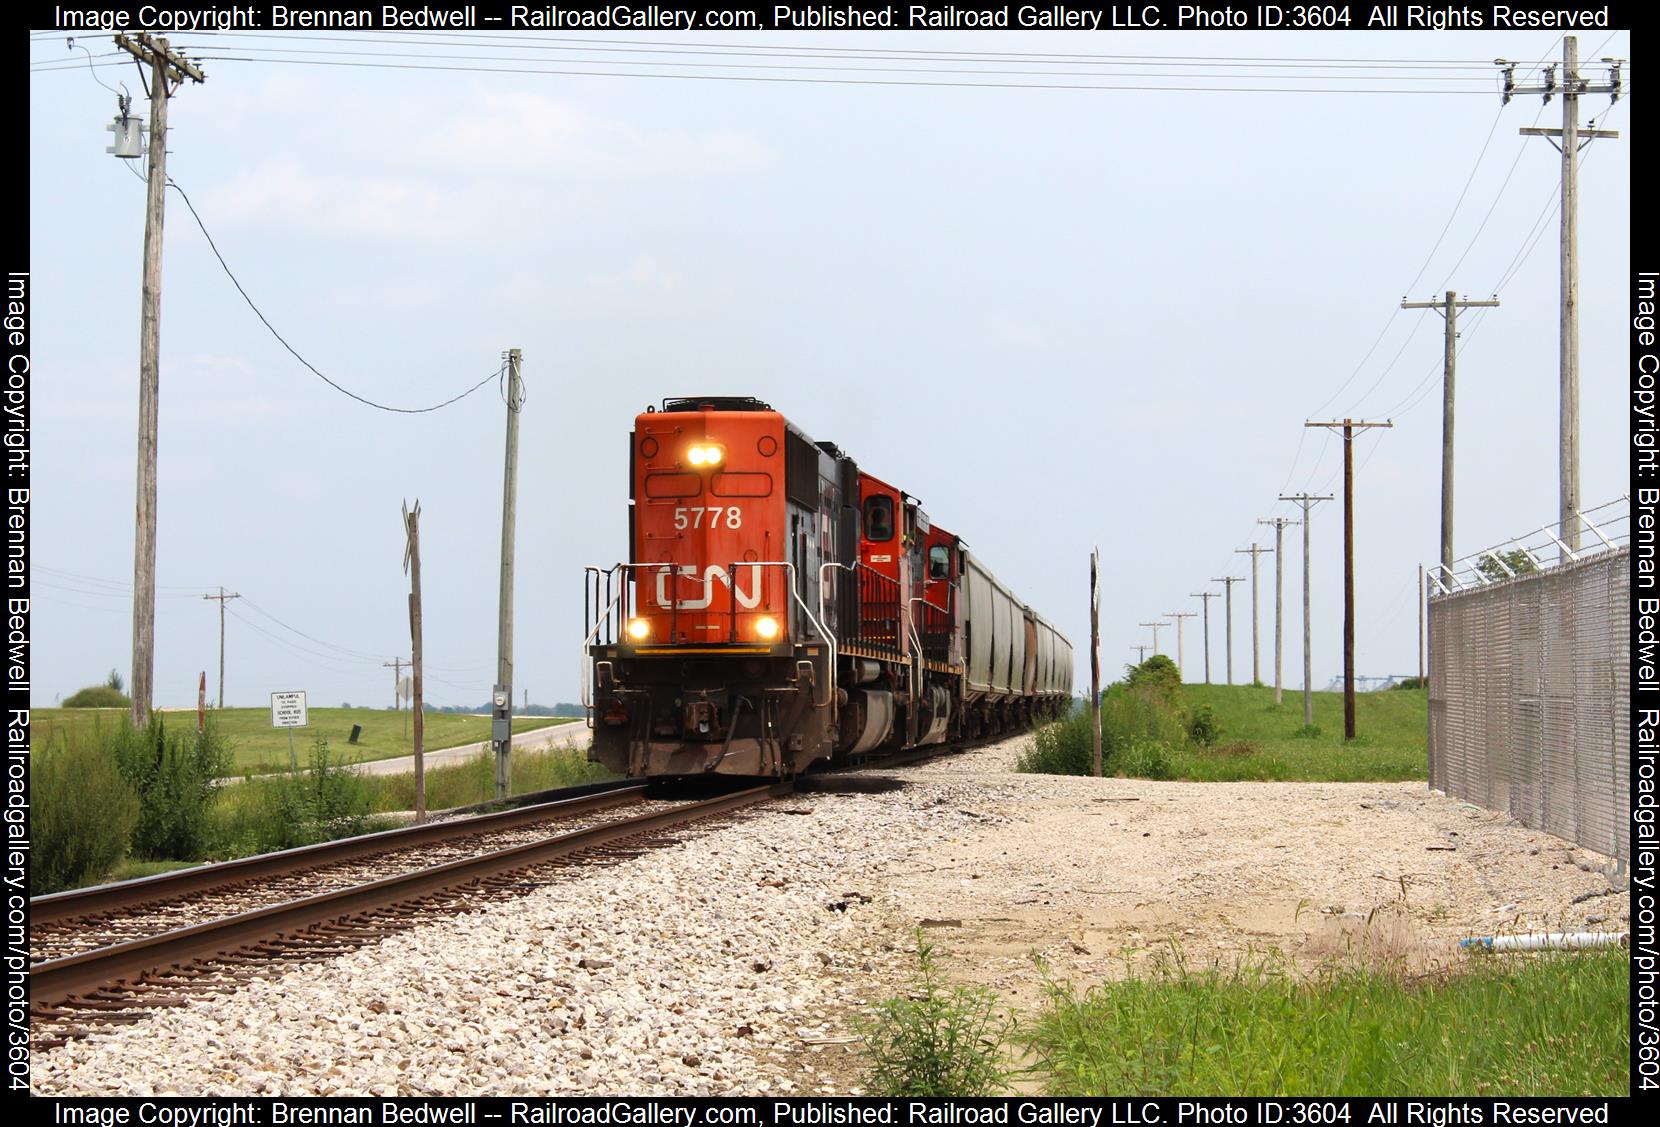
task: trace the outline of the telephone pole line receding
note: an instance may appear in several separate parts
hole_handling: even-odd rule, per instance
[[[1151,628],[1153,632],[1153,648],[1155,656],[1160,654],[1158,643],[1158,629],[1167,627],[1171,624],[1167,622],[1143,622],[1138,625]]]
[[[203,72],[193,63],[171,50],[166,39],[139,33],[131,38],[117,33],[115,45],[131,54],[142,68],[148,64],[151,111],[141,297],[141,319],[135,532],[131,719],[136,728],[148,725],[153,697],[159,371],[159,311],[161,294],[163,227],[164,217],[167,101],[187,78],[199,83],[206,81]]]
[[[1283,704],[1283,530],[1286,525],[1300,523],[1288,518],[1259,519],[1257,523],[1271,525],[1276,529],[1276,545],[1274,551],[1276,557],[1275,646],[1275,705]]]
[[[1174,619],[1177,632],[1178,648],[1177,661],[1179,680],[1184,671],[1184,649],[1183,644],[1184,622],[1185,618],[1197,616],[1197,612],[1166,612],[1166,617]]]
[[[1344,597],[1345,607],[1343,636],[1345,689],[1344,696],[1345,740],[1352,740],[1355,736],[1355,686],[1354,653],[1355,616],[1354,607],[1353,456],[1353,433],[1355,429],[1392,428],[1392,421],[1370,422],[1345,419],[1340,422],[1306,422],[1305,427],[1341,428],[1344,441]]]
[[[227,593],[222,585],[218,595],[204,595],[203,600],[217,600],[219,604],[219,677],[218,708],[222,710],[224,706],[224,666],[225,644],[225,601],[242,597],[237,593]]]
[[[1459,300],[1455,292],[1448,290],[1442,301],[1410,302],[1402,298],[1402,309],[1435,309],[1441,312],[1445,322],[1443,408],[1441,506],[1441,564],[1450,574],[1453,559],[1454,403],[1457,327],[1457,313],[1461,308],[1482,307],[1496,307],[1501,303],[1496,299],[1484,301]]]
[[[1231,635],[1231,583],[1243,581],[1243,577],[1225,577],[1219,578],[1213,577],[1212,581],[1224,583],[1225,587],[1224,603],[1225,609],[1225,663],[1228,686],[1233,684]]]
[[[1196,597],[1203,600],[1204,677],[1205,684],[1209,685],[1211,681],[1208,622],[1208,606],[1210,600],[1220,596],[1213,592],[1204,592],[1200,593],[1191,593],[1191,597]]]
[[[1303,580],[1303,680],[1304,728],[1312,727],[1312,683],[1310,604],[1310,512],[1313,504],[1333,499],[1331,495],[1312,495],[1304,493],[1295,495],[1280,495],[1279,500],[1296,502],[1303,510]]]
[[[1561,82],[1557,82],[1556,65],[1547,66],[1541,83],[1518,87],[1514,80],[1514,64],[1501,59],[1496,61],[1504,70],[1503,103],[1518,93],[1541,93],[1547,103],[1556,92],[1562,95],[1562,125],[1561,129],[1521,128],[1520,134],[1546,137],[1561,152],[1561,244],[1560,285],[1561,299],[1559,353],[1560,381],[1560,447],[1559,534],[1571,552],[1579,549],[1579,480],[1577,264],[1577,157],[1584,143],[1596,138],[1618,138],[1618,131],[1578,128],[1578,101],[1581,94],[1609,94],[1612,104],[1622,92],[1621,59],[1603,58],[1609,69],[1608,82],[1593,84],[1580,77],[1577,36],[1564,37]]]
[[[1262,553],[1274,551],[1254,544],[1249,548],[1234,550],[1239,554],[1248,554],[1252,556],[1251,593],[1252,621],[1252,684],[1261,684],[1259,652],[1258,599],[1258,558]]]
[[[496,769],[495,793],[498,799],[505,798],[509,788],[509,759],[511,743],[512,689],[513,584],[519,420],[523,403],[523,390],[520,375],[522,351],[514,347],[507,353],[507,422],[499,597],[497,682],[493,694],[492,739],[494,746]]]
[[[1147,646],[1144,644],[1131,644],[1129,648],[1133,649],[1138,651],[1138,665],[1144,663],[1146,659],[1146,652]]]

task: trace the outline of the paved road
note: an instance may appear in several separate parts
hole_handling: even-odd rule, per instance
[[[585,723],[578,720],[513,735],[512,748],[516,751],[538,750],[553,746],[587,748],[591,734]],[[426,769],[463,762],[490,747],[487,741],[456,746],[422,754]],[[414,773],[413,755],[388,759],[376,760],[353,765],[360,773],[383,775]]]

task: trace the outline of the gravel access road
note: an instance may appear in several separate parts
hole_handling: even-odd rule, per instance
[[[1012,767],[1024,737],[884,774],[901,785],[869,794],[836,789],[803,793],[681,841],[466,915],[444,918],[333,960],[270,973],[233,994],[196,999],[143,1021],[34,1056],[34,1091],[67,1094],[758,1094],[856,1091],[858,1060],[847,1022],[870,1002],[905,988],[920,926],[955,977],[991,985],[1017,1007],[1034,1005],[1042,983],[1032,955],[1079,984],[1124,974],[1126,965],[1177,944],[1191,966],[1277,951],[1304,967],[1332,958],[1403,958],[1420,965],[1454,960],[1460,936],[1535,928],[1624,930],[1627,899],[1612,894],[1600,857],[1428,790],[1421,784],[1197,784],[1014,775]],[[844,775],[821,784],[834,789],[863,785]]]

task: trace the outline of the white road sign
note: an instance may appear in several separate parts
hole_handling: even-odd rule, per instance
[[[305,727],[307,723],[307,712],[306,695],[304,691],[270,693],[272,720],[272,728],[282,728]]]

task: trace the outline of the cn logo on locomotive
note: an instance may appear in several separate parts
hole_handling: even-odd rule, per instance
[[[759,565],[750,565],[752,583],[751,592],[745,593],[720,565],[709,565],[702,575],[703,592],[701,598],[674,600],[667,589],[672,576],[678,584],[679,578],[698,579],[698,568],[694,563],[676,567],[666,566],[658,570],[656,578],[656,601],[662,608],[689,611],[704,610],[713,603],[713,582],[717,579],[731,589],[738,605],[745,609],[754,609],[759,605],[761,593],[761,569]]]

